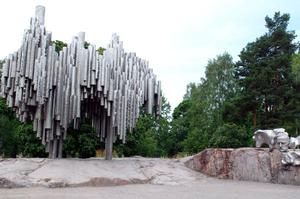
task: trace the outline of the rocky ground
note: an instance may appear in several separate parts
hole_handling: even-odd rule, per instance
[[[283,153],[277,150],[270,151],[266,148],[240,148],[238,149],[207,149],[189,159],[186,163],[188,167],[199,171],[210,176],[226,179],[240,180],[264,182],[268,182],[282,184],[300,185],[300,166],[294,166],[290,165],[284,166],[281,161],[283,156]]]
[[[160,199],[164,198],[181,199],[204,198],[209,199],[218,198],[227,199],[242,198],[249,199],[247,198],[263,199],[268,198],[277,199],[299,198],[300,192],[299,186],[243,181],[237,181],[239,180],[272,179],[275,170],[270,171],[273,165],[277,165],[279,158],[277,152],[271,154],[266,150],[247,149],[229,150],[209,149],[193,157],[177,159],[141,158],[143,157],[115,159],[111,161],[107,161],[100,159],[0,159],[0,199],[5,198],[30,199],[89,198],[93,199],[100,198],[106,198],[113,199],[117,198],[150,199]],[[196,171],[194,169],[201,171],[209,175],[224,179],[213,178]],[[250,177],[251,179],[242,178],[240,179],[233,176],[242,176]],[[233,175],[233,171],[239,172]],[[242,168],[245,163],[247,167]],[[252,172],[253,167],[256,171]],[[254,175],[260,176],[254,178]]]
[[[108,186],[117,185],[140,184],[171,185],[181,184],[197,180],[199,178],[203,178],[204,175],[188,168],[184,165],[185,159],[170,159],[146,158],[139,157],[135,158],[129,158],[115,159],[111,161],[106,161],[102,159],[23,159],[2,159],[0,162],[0,188],[7,188],[30,187],[69,187],[92,186]]]

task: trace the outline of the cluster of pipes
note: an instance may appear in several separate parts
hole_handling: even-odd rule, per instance
[[[300,166],[300,151],[295,149],[300,145],[300,136],[296,137],[289,137],[288,133],[286,132],[284,128],[275,128],[277,129],[269,130],[258,130],[254,132],[254,134],[253,138],[255,141],[256,147],[262,147],[265,145],[269,147],[270,151],[274,150],[272,149],[277,149],[282,152],[282,164],[285,165]],[[293,149],[291,150],[288,149]]]
[[[148,62],[137,57],[135,53],[124,53],[123,45],[118,36],[114,34],[110,43],[101,56],[94,45],[90,45],[85,49],[85,33],[81,32],[73,38],[72,42],[62,49],[59,53],[55,51],[55,45],[51,40],[51,33],[47,32],[44,25],[45,7],[37,5],[35,16],[30,23],[30,29],[25,31],[20,49],[6,58],[2,70],[2,76],[0,84],[0,95],[6,99],[8,106],[12,107],[21,122],[33,121],[34,130],[45,146],[50,158],[62,158],[63,141],[67,135],[67,129],[72,125],[75,129],[79,128],[80,121],[84,118],[90,119],[100,140],[105,142],[106,159],[112,159],[112,145],[118,138],[125,142],[127,131],[131,131],[135,126],[140,113],[140,108],[144,107],[149,114],[159,115],[161,111],[161,84],[148,66]]]

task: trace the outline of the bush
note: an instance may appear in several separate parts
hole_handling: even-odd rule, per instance
[[[23,156],[26,157],[47,157],[48,153],[45,152],[45,146],[41,144],[41,140],[36,137],[36,133],[34,131],[33,133],[33,128],[32,124],[21,124],[19,123],[16,127],[16,135],[15,142],[17,143],[18,153],[18,154]]]
[[[231,123],[227,123],[217,128],[217,130],[215,131],[211,140],[211,146],[215,147],[224,148],[233,148],[244,147],[249,145],[250,139],[248,135],[245,127],[236,125],[237,124]]]
[[[96,134],[90,122],[90,121],[85,120],[87,121],[83,121],[80,125],[80,127],[78,130],[70,129],[68,131],[67,137],[65,141],[64,140],[64,145],[63,152],[65,156],[70,157],[75,157],[84,158],[95,157],[97,149],[104,148],[104,143],[100,143],[100,138],[96,136]]]
[[[4,99],[0,97],[0,153],[7,157],[16,157],[17,155],[21,155],[25,157],[46,157],[48,153],[45,153],[45,147],[41,144],[40,140],[35,136],[37,135],[33,132],[32,125],[28,124],[22,124],[14,117],[14,113],[12,109],[7,106]]]

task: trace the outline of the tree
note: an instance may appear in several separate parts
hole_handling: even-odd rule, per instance
[[[298,53],[293,55],[292,58],[292,63],[291,65],[292,69],[292,73],[293,81],[298,84],[299,82],[300,84],[300,54],[298,51]]]
[[[293,41],[295,37],[295,32],[287,30],[288,23],[290,18],[288,14],[281,14],[277,11],[272,19],[268,15],[265,19],[268,32],[259,38],[254,42],[248,43],[239,55],[240,59],[236,66],[238,81],[241,88],[241,104],[245,113],[252,112],[253,128],[270,128],[282,126],[289,117],[287,108],[291,102],[293,92],[291,70],[291,58],[297,48]]]
[[[287,109],[288,112],[290,117],[289,116],[288,121],[285,121],[285,126],[289,127],[291,128],[287,130],[291,136],[295,136],[295,137],[299,135],[300,123],[300,55],[298,51],[298,53],[293,55],[292,58],[292,65],[291,63],[292,71],[292,77],[293,93],[292,98]]]
[[[79,129],[71,129],[73,128],[68,129],[68,132],[67,137],[64,144],[64,148],[63,152],[66,157],[77,157],[84,158],[95,157],[96,151],[99,148],[103,148],[104,144],[100,142],[100,138],[96,136],[95,130],[93,129],[90,121],[86,120],[85,120],[81,122],[80,127]]]
[[[52,44],[55,44],[55,50],[58,54],[63,48],[63,47],[67,47],[67,43],[63,43],[65,42],[58,40],[54,40],[56,41],[52,41]]]
[[[162,97],[162,111],[161,115],[156,117],[152,115],[146,113],[142,108],[140,116],[138,119],[135,129],[127,134],[127,139],[125,144],[119,142],[115,144],[115,148],[119,155],[129,156],[140,155],[146,157],[150,157],[173,156],[173,148],[176,143],[172,133],[170,130],[170,106],[165,97]]]
[[[237,124],[231,123],[226,123],[223,125],[218,127],[214,134],[213,138],[211,140],[211,145],[215,147],[222,148],[235,148],[248,146],[252,136],[249,136],[245,127],[236,125]]]
[[[14,142],[17,148],[17,154],[21,155],[24,157],[48,157],[48,155],[45,151],[45,146],[41,144],[41,141],[36,137],[36,133],[33,132],[33,128],[32,124],[23,124],[19,122],[15,123],[15,128],[14,130],[16,135],[14,138]]]
[[[27,157],[46,157],[45,148],[38,139],[32,128],[32,124],[23,124],[18,121],[15,117],[13,110],[7,106],[4,99],[0,97],[0,153],[7,157],[16,157],[17,155],[21,155]]]
[[[179,106],[175,108],[173,115],[172,127],[172,131],[177,138],[176,143],[180,143],[177,149],[182,150],[188,153],[195,153],[207,147],[214,146],[215,142],[210,141],[214,138],[215,131],[224,124],[223,113],[225,102],[229,101],[239,90],[239,89],[234,76],[234,64],[231,56],[227,53],[218,56],[214,59],[208,61],[206,68],[205,76],[198,85],[192,84],[188,84],[187,93],[184,98],[183,102],[179,104]]]
[[[191,102],[188,95],[186,95],[184,100],[174,109],[172,116],[173,120],[171,122],[171,134],[174,140],[174,144],[172,150],[170,151],[170,155],[175,155],[183,151],[184,145],[183,141],[187,138],[188,133],[191,131],[191,127],[190,122],[191,120],[189,112],[191,106]],[[187,89],[188,91],[189,93],[189,89]]]

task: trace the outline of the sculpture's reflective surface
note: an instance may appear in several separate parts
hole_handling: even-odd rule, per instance
[[[45,31],[44,20],[45,8],[37,5],[35,17],[31,19],[30,28],[25,31],[21,47],[18,51],[10,55],[5,61],[2,72],[1,87],[1,96],[6,98],[8,105],[14,109],[18,118],[23,122],[28,121],[33,121],[34,129],[49,153],[49,157],[61,157],[63,140],[66,136],[68,126],[78,127],[81,118],[90,118],[100,140],[105,140],[106,154],[106,159],[112,159],[112,144],[118,137],[125,142],[127,129],[131,130],[135,126],[139,113],[140,106],[146,107],[147,112],[151,114],[160,114],[161,100],[161,84],[148,66],[148,62],[137,57],[135,53],[126,53],[118,36],[114,35],[103,55],[98,54],[95,45],[89,45],[87,49],[84,48],[85,40],[85,34],[81,33],[73,39],[71,43],[57,54],[51,40],[51,33]]]
[[[299,166],[300,164],[300,151],[295,151],[295,147],[299,146],[300,139],[300,135],[296,138],[293,137],[289,138],[288,133],[282,128],[276,128],[278,129],[268,130],[258,130],[254,132],[254,134],[253,139],[254,139],[256,143],[256,147],[261,147],[264,145],[268,145],[271,151],[274,149],[279,149],[282,153],[282,164],[285,165]],[[289,151],[289,147],[293,149],[293,151]]]
[[[291,137],[290,139],[289,148],[294,149],[295,150],[299,145],[300,147],[300,136],[296,137],[295,139],[295,137]]]
[[[281,128],[276,128],[278,129],[268,130],[258,130],[254,132],[253,140],[254,138],[256,145],[256,147],[261,147],[264,145],[270,146],[269,147],[271,151],[274,149],[278,149],[281,151],[286,151],[288,150],[289,142],[289,137],[287,132],[285,132],[285,129]]]
[[[285,165],[300,166],[300,151],[290,151],[288,152],[283,154],[282,163],[283,164]]]

